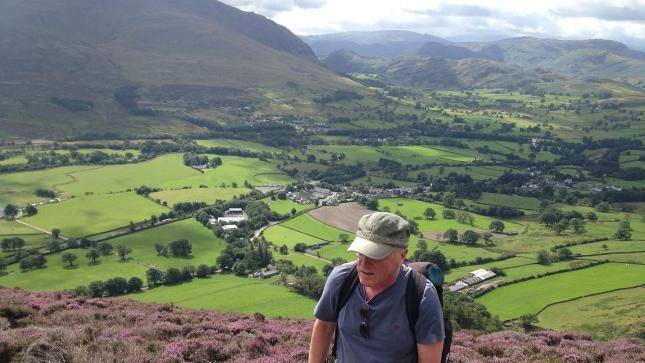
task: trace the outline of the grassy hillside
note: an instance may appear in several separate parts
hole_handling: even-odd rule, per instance
[[[112,2],[109,7],[102,3],[71,0],[52,2],[37,0],[20,1],[12,0],[0,3],[0,80],[4,85],[0,90],[0,128],[5,135],[52,137],[110,132],[130,135],[146,133],[171,135],[184,132],[199,132],[204,130],[181,120],[187,112],[202,116],[205,110],[228,119],[232,119],[231,110],[238,112],[246,107],[264,107],[267,101],[260,88],[289,89],[295,86],[316,90],[335,89],[349,87],[347,82],[318,65],[313,53],[307,45],[285,28],[257,14],[243,12],[215,0],[201,0],[188,2],[141,0]]]

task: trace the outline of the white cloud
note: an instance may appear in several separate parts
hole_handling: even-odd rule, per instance
[[[468,34],[505,34],[510,36],[531,35],[578,39],[591,37],[615,39],[645,39],[645,0],[573,0],[564,2],[560,0],[523,1],[517,0],[489,0],[485,2],[470,0],[312,0],[224,0],[229,4],[262,14],[287,27],[295,33],[303,35],[360,30],[404,29],[446,37]]]

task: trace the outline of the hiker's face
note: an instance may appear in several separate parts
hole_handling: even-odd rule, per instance
[[[359,253],[357,255],[357,263],[359,279],[362,285],[370,287],[387,287],[386,285],[393,283],[397,276],[407,254],[407,250],[405,249],[396,248],[385,258],[381,260],[372,259]]]

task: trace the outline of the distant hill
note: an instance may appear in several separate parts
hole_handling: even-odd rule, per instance
[[[303,36],[302,39],[309,44],[318,57],[322,58],[338,50],[349,50],[364,56],[377,57],[388,57],[415,54],[422,45],[427,42],[433,42],[441,44],[445,44],[450,43],[446,40],[435,36],[408,31],[392,30],[386,30],[382,31],[360,31],[307,36]]]
[[[527,69],[529,73],[535,73],[534,69],[548,70],[571,79],[609,79],[628,83],[645,87],[645,52],[634,50],[619,42],[599,39],[583,40],[562,40],[527,37],[510,38],[489,42],[471,42],[453,43],[441,38],[421,40],[430,36],[407,32],[357,32],[305,37],[303,39],[310,44],[318,56],[327,54],[325,64],[336,64],[339,59],[337,53],[332,57],[333,53],[340,50],[348,50],[361,57],[387,57],[416,56],[437,58],[450,60],[471,59],[481,59],[495,61],[511,67],[503,69],[506,74],[518,73],[516,67]],[[478,62],[470,61],[469,64],[494,64],[489,62]],[[498,71],[504,67],[497,65]]]
[[[587,78],[591,77],[627,81],[631,83],[645,82],[645,52],[633,50],[619,42],[599,39],[585,40],[566,40],[544,39],[528,37],[506,39],[488,43],[459,43],[458,45],[469,50],[479,53],[481,57],[485,57],[516,66],[533,68],[538,67],[551,70],[572,78]]]
[[[62,0],[56,1],[34,0],[7,0],[0,3],[0,137],[18,135],[38,137],[130,131],[137,133],[145,130],[164,133],[173,130],[198,131],[193,127],[165,114],[152,118],[148,108],[193,111],[197,109],[219,108],[215,112],[220,115],[222,107],[256,107],[263,102],[263,88],[283,88],[286,83],[316,90],[337,89],[349,86],[349,82],[321,67],[309,46],[285,28],[259,15],[242,11],[214,0],[114,0],[108,1]]]
[[[376,58],[364,57],[349,51],[338,51],[329,55],[323,62],[328,68],[340,73],[363,73],[376,74],[382,77],[387,81],[405,86],[440,88],[503,87],[518,87],[529,84],[553,79],[557,76],[549,72],[530,70],[488,59],[474,58],[466,58],[454,60],[438,57],[429,57],[413,56],[390,58]]]

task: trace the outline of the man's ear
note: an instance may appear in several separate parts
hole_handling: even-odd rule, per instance
[[[408,253],[408,249],[406,248],[404,248],[401,254],[401,256],[405,261],[405,257],[406,258]]]

